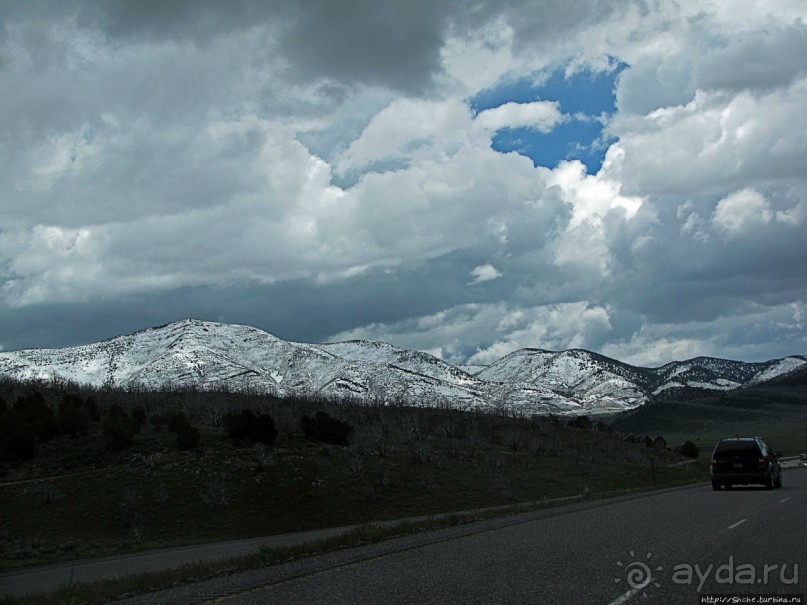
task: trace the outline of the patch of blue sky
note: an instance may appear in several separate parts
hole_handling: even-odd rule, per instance
[[[509,102],[526,103],[541,100],[558,102],[566,119],[547,134],[528,128],[504,128],[495,133],[491,144],[494,149],[503,153],[515,151],[532,159],[535,165],[553,167],[563,160],[579,160],[586,166],[588,173],[593,174],[599,171],[610,141],[603,134],[603,120],[615,111],[615,85],[620,73],[626,66],[621,63],[608,72],[579,72],[567,77],[562,69],[555,71],[544,82],[537,78],[516,80],[481,92],[469,101],[474,114]]]

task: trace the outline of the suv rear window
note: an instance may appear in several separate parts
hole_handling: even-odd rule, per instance
[[[715,455],[726,456],[758,456],[760,453],[760,448],[755,441],[747,440],[730,440],[728,441],[721,441],[718,445],[715,451]]]

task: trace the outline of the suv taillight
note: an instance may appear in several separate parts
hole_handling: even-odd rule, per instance
[[[718,462],[715,458],[712,458],[710,462],[711,467],[715,467],[714,468],[718,467],[719,463]]]
[[[758,459],[758,467],[763,468],[767,467],[769,462],[769,456],[765,456]]]

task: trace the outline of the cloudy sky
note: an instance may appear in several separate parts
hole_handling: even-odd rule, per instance
[[[141,0],[71,1],[2,0],[0,15],[0,350],[80,344],[188,317],[254,325],[285,339],[312,342],[366,337],[430,352],[452,362],[488,363],[517,348],[587,348],[634,364],[652,365],[706,354],[750,361],[807,353],[807,13],[803,0],[756,1],[422,0],[181,1]]]

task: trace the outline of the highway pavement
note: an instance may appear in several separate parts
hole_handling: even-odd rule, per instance
[[[394,603],[517,603],[621,605],[625,603],[694,604],[704,602],[706,595],[744,595],[742,602],[763,602],[757,595],[804,596],[807,562],[807,471],[801,468],[785,472],[783,489],[769,490],[753,487],[713,492],[709,484],[576,504],[423,533],[236,574],[118,601],[132,605],[207,603],[249,604]]]
[[[751,487],[714,492],[709,484],[633,497],[580,504],[457,527],[325,555],[125,601],[131,605],[162,603],[294,604],[333,603],[435,603],[520,603],[621,605],[625,603],[697,604],[708,595],[741,595],[746,599],[734,602],[763,602],[758,595],[804,596],[807,562],[807,472],[798,468],[784,474],[784,488],[773,490]]]

